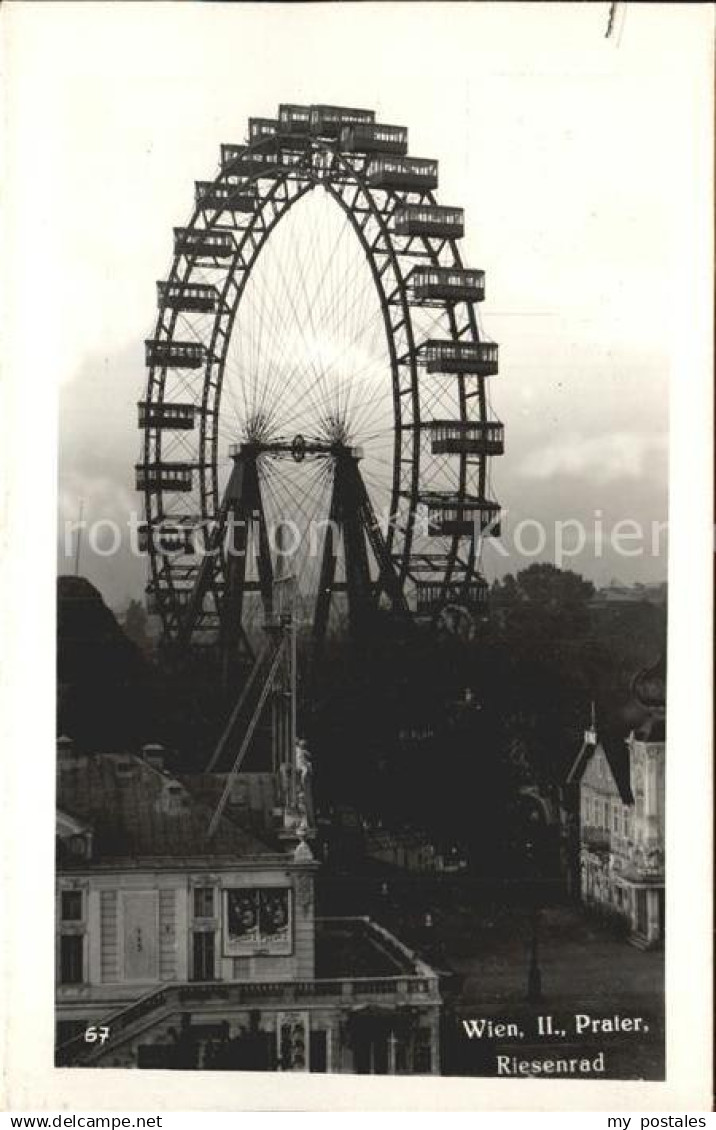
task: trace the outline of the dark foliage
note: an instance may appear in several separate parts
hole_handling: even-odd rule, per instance
[[[142,742],[149,726],[149,711],[152,678],[150,669],[136,646],[126,636],[97,590],[84,577],[62,576],[58,578],[57,601],[57,733],[69,736],[89,752],[106,752],[135,747]]]
[[[318,807],[323,814],[339,811],[387,828],[414,829],[448,852],[454,846],[467,855],[474,874],[494,875],[498,865],[511,874],[524,865],[524,843],[519,812],[523,790],[530,785],[545,797],[554,796],[579,748],[594,700],[600,736],[619,742],[644,716],[631,697],[631,677],[665,650],[665,607],[643,602],[611,606],[593,600],[593,586],[578,575],[547,565],[534,565],[493,585],[489,615],[472,640],[448,633],[397,631],[388,619],[357,646],[346,637],[329,638],[320,662],[307,653],[301,660],[299,728],[312,746]],[[62,577],[58,588],[58,728],[91,750],[131,748],[156,739],[177,752],[179,765],[188,771],[206,766],[245,675],[238,671],[227,688],[218,662],[209,654],[161,655],[155,665],[141,655],[145,627],[135,608],[126,625],[137,644],[127,638],[95,589],[81,578]],[[266,769],[270,761],[268,720],[259,729],[245,769]]]
[[[432,635],[400,641],[388,639],[361,655],[338,647],[318,679],[323,692],[308,723],[318,769],[317,790],[324,806],[341,802],[388,827],[421,829],[441,846],[462,845],[476,873],[494,874],[497,859],[507,872],[526,866],[519,813],[521,788],[532,783],[546,796],[555,796],[578,750],[594,701],[600,730],[607,738],[620,741],[641,716],[630,697],[633,673],[664,649],[665,609],[646,602],[606,609],[593,602],[594,586],[576,574],[547,565],[535,565],[494,585],[489,616],[474,640]]]

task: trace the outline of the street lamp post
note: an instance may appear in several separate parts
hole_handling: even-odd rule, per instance
[[[538,937],[539,921],[539,909],[535,901],[531,914],[531,933],[530,960],[527,983],[527,999],[529,1003],[536,1004],[542,1002],[542,977],[539,965]]]
[[[539,872],[535,840],[539,833],[540,818],[538,811],[534,810],[530,812],[527,836],[525,842],[526,871],[531,884],[530,895],[530,924],[531,930],[529,967],[528,967],[526,1000],[532,1005],[542,1002],[542,975],[539,963],[539,933],[540,915],[538,882]]]

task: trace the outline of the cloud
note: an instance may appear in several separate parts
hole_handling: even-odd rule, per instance
[[[588,478],[594,483],[603,484],[649,476],[649,467],[657,461],[661,477],[668,444],[667,435],[646,435],[625,430],[594,436],[573,432],[528,453],[515,468],[516,477],[526,479],[548,480],[563,476]]]

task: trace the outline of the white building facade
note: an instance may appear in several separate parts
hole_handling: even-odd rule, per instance
[[[156,765],[129,755],[80,756],[66,743],[58,753],[57,888],[56,896],[57,962],[57,1061],[59,1065],[433,1074],[439,1070],[441,1004],[437,974],[385,930],[367,919],[316,919],[314,885],[317,866],[306,841],[266,844],[224,815],[210,840],[206,834],[212,811],[196,800],[187,778],[180,781]]]
[[[567,784],[579,786],[579,858],[580,898],[588,906],[622,917],[628,925],[632,942],[646,948],[662,943],[665,932],[665,771],[666,757],[664,701],[666,676],[659,665],[634,679],[634,695],[648,713],[640,727],[629,735],[622,748],[605,748],[593,727],[585,733],[584,743],[571,770]]]

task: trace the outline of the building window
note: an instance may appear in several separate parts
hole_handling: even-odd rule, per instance
[[[605,831],[609,831],[609,803],[605,801],[603,804],[603,827]]]
[[[619,826],[619,813],[618,806],[615,804],[613,807],[613,831],[618,834]]]
[[[82,891],[66,890],[61,892],[61,918],[63,922],[78,921],[82,921]]]
[[[77,834],[69,837],[65,843],[65,848],[70,855],[76,858],[87,858],[89,855],[89,838],[81,834]]]
[[[70,935],[62,935],[60,939],[60,980],[62,984],[78,984],[83,982],[83,937],[80,933]]]
[[[215,938],[214,931],[194,931],[193,938],[192,976],[194,981],[215,981]]]
[[[213,887],[198,887],[194,889],[194,917],[199,918],[209,918],[214,916],[214,891]]]

